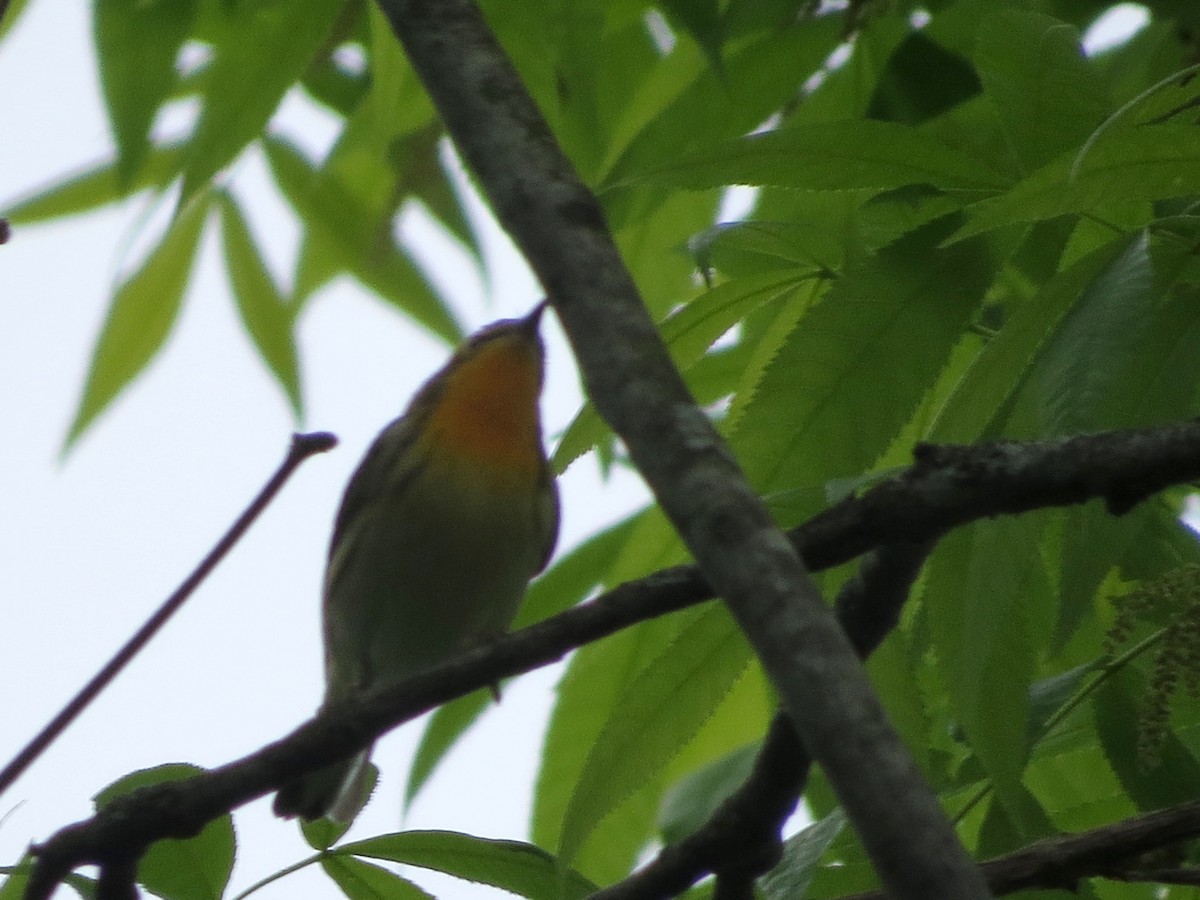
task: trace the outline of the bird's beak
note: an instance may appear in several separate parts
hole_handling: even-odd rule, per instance
[[[538,334],[541,318],[549,303],[549,299],[544,299],[538,303],[528,315],[521,320],[521,328],[529,334],[534,335]]]

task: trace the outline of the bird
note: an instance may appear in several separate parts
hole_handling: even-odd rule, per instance
[[[419,388],[404,413],[381,431],[350,478],[335,519],[324,580],[322,609],[326,688],[323,707],[386,688],[504,633],[511,625],[531,579],[546,567],[558,538],[559,494],[543,445],[539,403],[544,377],[545,350],[538,328],[548,301],[542,301],[526,317],[496,321],[469,337],[445,365]],[[280,787],[273,811],[283,818],[352,820],[366,800],[367,751],[306,774]]]

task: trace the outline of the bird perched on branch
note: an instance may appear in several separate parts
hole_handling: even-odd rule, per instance
[[[543,449],[539,409],[545,353],[538,329],[545,301],[524,318],[498,321],[475,334],[420,388],[404,414],[381,431],[350,480],[336,518],[324,585],[323,619],[325,648],[326,705],[388,687],[504,632],[511,625],[531,578],[544,568],[556,543],[559,513],[557,489]],[[369,751],[307,774],[281,788],[273,807],[279,816],[350,821],[366,799],[363,783]]]

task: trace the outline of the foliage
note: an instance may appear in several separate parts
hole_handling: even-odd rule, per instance
[[[485,11],[571,159],[601,199],[625,257],[695,395],[713,410],[749,476],[786,527],[802,521],[869,477],[907,463],[913,442],[1047,437],[1175,420],[1195,415],[1200,344],[1200,137],[1199,6],[1149,2],[1149,23],[1120,45],[1083,54],[1079,38],[1111,4],[1076,0],[803,3],[788,1],[485,3]],[[402,205],[418,201],[483,264],[483,253],[441,154],[442,134],[434,111],[379,11],[355,0],[276,4],[206,0],[97,0],[96,47],[118,155],[2,210],[13,224],[78,214],[103,204],[164,197],[177,206],[173,222],[144,260],[116,289],[69,438],[73,441],[150,361],[172,329],[202,231],[219,223],[234,302],[265,366],[297,413],[303,405],[294,332],[314,291],[342,272],[448,341],[460,328],[392,227]],[[903,622],[870,666],[892,715],[976,856],[998,855],[1055,832],[1085,829],[1195,796],[1200,780],[1196,703],[1172,699],[1163,674],[1193,684],[1200,664],[1191,648],[1154,656],[1196,606],[1150,606],[1144,597],[1192,598],[1200,551],[1178,521],[1179,497],[1161,497],[1117,521],[1092,506],[969,525],[935,550]],[[730,619],[712,607],[645,624],[577,653],[560,686],[534,797],[533,845],[407,832],[322,851],[314,858],[348,896],[421,896],[413,885],[364,858],[428,866],[533,897],[575,896],[625,875],[653,842],[689,832],[738,781],[771,713],[770,692]],[[539,616],[685,557],[663,516],[650,509],[562,558],[532,591]],[[871,885],[864,854],[818,779],[808,799],[821,824],[789,841],[784,863],[764,884],[767,895],[829,897]],[[259,148],[304,234],[290,285],[278,285],[265,267],[229,165]],[[222,860],[233,861],[229,824],[170,850],[209,875],[177,885],[158,850],[143,864],[142,885],[162,897],[223,896]],[[325,160],[309,160],[271,119],[286,92],[297,91],[342,120],[341,136]],[[483,708],[478,696],[448,707],[431,722],[413,781],[415,791]],[[593,448],[619,461],[620,451],[595,413],[585,408],[558,447],[558,466]],[[159,108],[184,98],[199,105],[194,130],[168,139],[151,129]],[[1118,656],[1105,642],[1118,596],[1121,636],[1142,622],[1141,640]],[[749,213],[717,221],[730,185],[752,186]],[[1096,881],[1082,893],[1110,898],[1150,896],[1144,887]]]

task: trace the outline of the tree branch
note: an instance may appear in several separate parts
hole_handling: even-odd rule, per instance
[[[1058,835],[1038,841],[1010,854],[986,861],[980,865],[997,896],[1026,890],[1054,888],[1075,891],[1080,879],[1096,877],[1125,881],[1156,881],[1195,884],[1197,873],[1194,869],[1155,870],[1138,868],[1136,857],[1200,835],[1200,801],[1193,801],[1080,833]],[[887,900],[884,892],[868,892],[845,896],[840,900]]]
[[[622,438],[658,502],[748,638],[794,724],[828,776],[884,882],[900,900],[966,900],[989,897],[986,885],[887,717],[851,647],[801,561],[747,482],[717,431],[694,402],[673,364],[609,233],[601,207],[564,156],[516,72],[471,0],[381,0],[380,4],[465,160],[473,169],[498,218],[516,242],[545,287],[562,322],[596,408]]]
[[[189,779],[148,787],[115,801],[90,819],[63,829],[34,851],[39,858],[26,896],[46,898],[56,883],[78,865],[136,859],[153,840],[193,836],[208,822],[310,770],[357,751],[389,729],[451,699],[553,661],[573,649],[644,620],[684,608],[712,597],[712,591],[695,566],[679,566],[615,588],[601,597],[509,636],[367,700],[330,710],[255,754]],[[840,565],[878,544],[931,540],[971,520],[1109,497],[1128,498],[1200,478],[1200,423],[1193,422],[1152,429],[1107,433],[1059,441],[991,444],[945,450],[921,449],[919,462],[904,473],[834,507],[791,532],[788,537],[814,570]],[[839,611],[856,647],[868,630],[886,630],[889,613],[865,604],[854,613]]]

